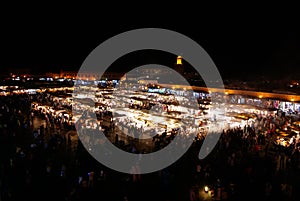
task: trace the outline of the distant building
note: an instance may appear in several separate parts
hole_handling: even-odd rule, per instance
[[[45,76],[50,78],[50,77],[55,79],[60,78],[60,73],[53,73],[47,72],[45,75]]]
[[[59,76],[60,78],[71,79],[75,79],[90,80],[100,80],[104,79],[109,80],[119,80],[124,75],[123,73],[113,72],[104,72],[106,73],[98,72],[91,72],[87,71],[85,72],[79,71],[81,72],[75,71],[70,71],[60,70]]]
[[[182,56],[178,56],[176,60],[176,63],[174,67],[175,71],[176,71],[182,75],[184,75],[184,67],[182,61],[183,57],[182,59]]]
[[[138,83],[143,85],[154,84],[158,84],[158,81],[156,80],[152,80],[148,79],[150,80],[146,79],[148,80],[144,79],[146,80],[139,80]]]
[[[60,78],[75,79],[77,77],[77,73],[79,72],[75,71],[70,71],[60,70],[59,76]]]

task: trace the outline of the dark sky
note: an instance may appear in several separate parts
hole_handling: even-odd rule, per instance
[[[2,19],[1,55],[0,68],[2,72],[7,72],[7,69],[14,69],[29,68],[34,72],[49,72],[61,69],[72,70],[78,70],[86,57],[92,50],[104,41],[119,33],[137,28],[153,27],[169,29],[179,32],[193,39],[206,50],[213,60],[224,78],[249,79],[265,76],[275,79],[300,76],[300,33],[297,29],[299,24],[288,23],[271,18],[263,19],[244,19],[220,17],[213,20],[209,17],[205,18],[194,16],[180,19],[172,18],[159,20],[155,19],[139,20],[134,18],[130,20],[119,17],[115,20],[106,20],[104,15],[97,18],[68,16],[63,18],[50,16],[41,13],[30,17],[24,16],[11,20]],[[164,63],[158,54],[145,54],[144,56],[138,55],[136,59],[138,64],[155,62]],[[123,63],[122,69],[134,64],[135,58]]]

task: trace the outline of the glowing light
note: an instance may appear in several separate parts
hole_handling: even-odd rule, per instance
[[[230,93],[226,92],[224,93],[227,95]]]
[[[294,99],[294,98],[292,98],[291,100],[293,103]]]
[[[262,98],[264,96],[260,95],[259,94],[259,98]]]
[[[177,58],[177,65],[182,65],[182,58],[183,57],[179,56]]]
[[[207,194],[209,190],[208,186],[207,185],[206,187],[205,185],[204,190]]]

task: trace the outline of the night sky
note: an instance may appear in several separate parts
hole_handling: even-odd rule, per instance
[[[240,20],[222,17],[215,20],[208,18],[187,17],[182,19],[169,17],[169,19],[159,20],[150,19],[138,21],[138,19],[130,20],[119,17],[114,20],[106,20],[105,16],[99,16],[99,20],[94,17],[75,17],[71,16],[63,18],[44,15],[40,14],[29,17],[25,16],[9,20],[2,19],[1,56],[0,64],[2,73],[12,69],[30,68],[32,72],[54,72],[60,69],[71,70],[78,70],[86,57],[92,50],[104,41],[117,34],[133,29],[151,27],[170,29],[188,36],[204,48],[214,61],[223,78],[244,79],[255,79],[263,77],[273,79],[296,78],[300,76],[300,33],[297,29],[298,24],[288,24],[284,21],[279,22],[276,18]],[[122,60],[123,65],[119,69],[125,70],[133,66],[155,62],[173,66],[173,57],[166,58],[164,53],[160,54],[145,51]]]

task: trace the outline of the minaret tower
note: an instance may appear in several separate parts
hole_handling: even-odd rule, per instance
[[[182,75],[183,75],[184,71],[183,65],[182,62],[182,56],[178,56],[176,60],[176,63],[174,69],[179,73]]]
[[[184,67],[182,61],[182,56],[178,56],[176,61],[175,68],[174,69],[179,73],[182,75],[183,75],[184,71]]]

